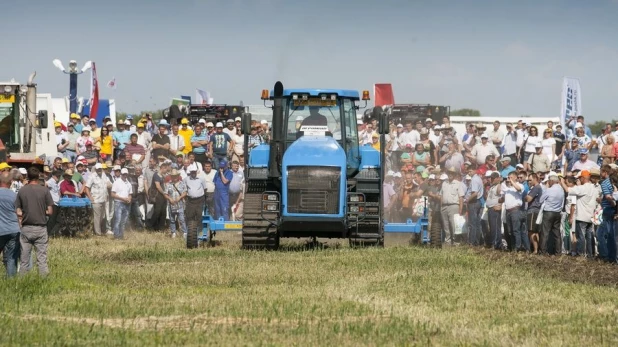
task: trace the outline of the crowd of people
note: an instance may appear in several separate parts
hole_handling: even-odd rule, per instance
[[[46,258],[47,236],[57,236],[61,221],[57,220],[63,198],[81,198],[90,200],[93,212],[94,235],[112,235],[116,239],[123,239],[125,226],[130,226],[135,230],[168,231],[173,238],[180,232],[185,238],[190,227],[201,229],[203,212],[216,219],[241,220],[243,215],[245,157],[244,150],[244,138],[240,128],[240,118],[214,123],[201,119],[193,125],[186,118],[171,126],[165,119],[156,124],[148,113],[134,124],[134,119],[130,116],[114,125],[107,117],[100,128],[96,120],[72,114],[68,124],[54,122],[58,156],[45,158],[42,173],[34,167],[29,170],[13,168],[6,163],[0,163],[0,222],[7,221],[0,226],[0,246],[9,275],[15,274],[17,258],[21,252],[21,271],[27,271],[31,264],[22,262],[30,257],[30,250],[27,226],[35,226],[37,235],[45,228],[45,239],[40,238],[34,244],[41,274],[47,273]],[[31,197],[31,185],[41,186],[47,195],[37,201],[50,203],[33,222],[27,217],[30,205],[20,202],[21,197]],[[269,139],[268,121],[253,123],[248,145],[249,150]]]
[[[433,119],[393,122],[385,144],[380,144],[376,120],[358,121],[359,145],[385,148],[386,175],[383,186],[384,218],[390,222],[402,222],[427,215],[431,224],[441,226],[443,245],[466,244],[539,254],[568,254],[616,263],[616,199],[618,195],[618,145],[615,140],[618,131],[609,124],[595,140],[581,116],[567,121],[567,130],[549,121],[540,136],[537,127],[523,121],[503,126],[498,120],[489,131],[483,124],[467,124],[465,134],[456,134],[447,116],[439,123]],[[114,125],[107,117],[100,128],[96,120],[72,114],[67,125],[55,121],[58,157],[46,157],[42,173],[35,166],[27,170],[0,163],[0,248],[8,275],[15,275],[18,262],[25,273],[32,267],[30,259],[32,248],[36,249],[39,272],[47,274],[47,237],[57,235],[59,227],[58,217],[62,198],[71,197],[89,199],[92,205],[95,236],[112,235],[116,239],[123,239],[125,225],[137,230],[168,231],[173,238],[179,233],[186,237],[189,228],[202,228],[202,213],[226,220],[241,220],[243,215],[245,152],[240,118],[214,123],[202,119],[192,125],[186,118],[171,126],[165,119],[156,124],[148,113],[135,123],[131,115]],[[252,122],[247,145],[248,151],[270,140],[268,121]],[[596,163],[587,157],[594,147],[600,150]]]
[[[442,230],[442,244],[447,246],[461,243],[536,254],[567,254],[616,263],[616,242],[615,231],[618,216],[616,206],[618,179],[618,145],[615,141],[618,131],[618,125],[607,124],[601,135],[594,139],[582,116],[567,120],[566,130],[550,121],[542,131],[523,119],[515,124],[495,122],[490,130],[482,124],[468,123],[464,134],[457,134],[451,125],[449,117],[444,117],[441,124],[430,118],[413,122],[392,123],[385,147],[386,175],[383,185],[383,203],[386,221],[401,222],[422,217],[427,206],[430,224],[439,223]],[[381,148],[375,133],[377,120],[366,122],[358,121],[361,144]],[[596,147],[600,153],[597,161],[589,160],[589,152]]]

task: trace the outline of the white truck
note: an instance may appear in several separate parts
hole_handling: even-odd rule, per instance
[[[57,155],[52,105],[52,99],[50,94],[37,95],[34,80],[36,72],[30,75],[27,84],[22,84],[12,80],[8,82],[0,82],[0,162],[6,162],[14,166],[24,167],[34,164],[43,164],[45,157]]]

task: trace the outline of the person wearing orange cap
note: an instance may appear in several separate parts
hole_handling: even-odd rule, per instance
[[[581,184],[570,187],[566,185],[564,177],[559,180],[562,187],[568,195],[568,197],[575,197],[576,201],[574,215],[572,212],[569,219],[571,227],[571,241],[576,243],[576,247],[571,242],[571,254],[574,256],[584,256],[592,258],[594,255],[593,237],[594,227],[592,222],[597,204],[598,189],[590,180],[590,171],[586,170],[581,170],[575,177],[579,179]]]

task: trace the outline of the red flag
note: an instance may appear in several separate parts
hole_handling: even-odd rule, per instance
[[[389,82],[389,84],[374,84],[374,105],[377,106],[391,105],[395,104],[392,86]]]
[[[96,119],[99,103],[99,99],[98,80],[97,76],[95,63],[93,61],[92,66],[92,93],[90,103],[90,118],[92,119]]]

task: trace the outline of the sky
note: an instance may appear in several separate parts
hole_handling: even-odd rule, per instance
[[[8,2],[3,8],[2,22],[4,54],[0,60],[0,81],[15,79],[24,84],[32,70],[37,72],[38,91],[61,97],[68,95],[68,77],[54,67],[51,60],[59,58],[67,68],[69,60],[76,60],[80,68],[88,59],[96,62],[101,98],[115,98],[118,110],[131,113],[169,106],[170,98],[185,95],[195,97],[195,88],[209,90],[216,103],[260,104],[261,89],[271,89],[278,79],[289,88],[335,88],[373,90],[373,83],[392,83],[397,103],[427,103],[480,110],[483,116],[559,116],[563,75],[579,78],[582,86],[582,111],[588,120],[616,119],[613,103],[618,95],[618,0],[469,1],[355,0],[184,0],[170,1],[152,0],[108,1],[29,0]],[[90,91],[90,71],[79,77],[79,95],[88,98]],[[105,86],[114,76],[118,85],[114,91]]]

